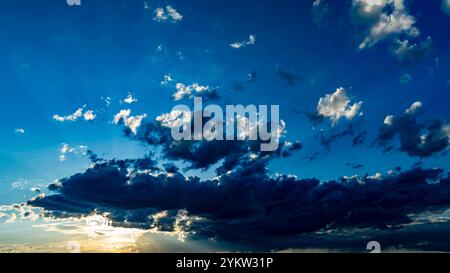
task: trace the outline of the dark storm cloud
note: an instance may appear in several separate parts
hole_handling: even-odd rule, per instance
[[[189,215],[202,217],[191,225],[183,226],[188,231],[195,231],[196,236],[237,241],[251,241],[263,238],[267,239],[328,229],[341,228],[384,228],[412,222],[408,215],[450,205],[450,178],[443,178],[441,169],[415,169],[376,180],[367,177],[359,179],[353,178],[343,178],[339,181],[320,182],[316,179],[299,179],[289,176],[270,177],[267,173],[266,162],[259,160],[243,162],[232,171],[213,180],[201,181],[196,177],[186,177],[178,172],[170,174],[165,173],[153,174],[138,172],[130,175],[128,169],[116,161],[109,161],[95,165],[86,171],[61,180],[58,185],[50,187],[56,194],[29,201],[30,205],[44,208],[54,215],[87,214],[94,210],[110,212],[114,225],[146,228],[158,226],[167,231],[174,231],[174,218],[179,210],[186,210]],[[164,217],[155,219],[150,216],[160,211],[170,211]]]
[[[170,128],[164,127],[157,123],[151,122],[142,125],[136,135],[128,134],[133,139],[140,141],[149,145],[158,146],[162,147],[165,158],[172,160],[181,160],[189,164],[188,169],[206,169],[219,162],[224,160],[221,170],[226,171],[233,169],[240,162],[244,160],[249,160],[249,155],[253,154],[260,158],[288,157],[293,152],[302,149],[302,144],[298,141],[291,143],[287,141],[281,141],[278,150],[271,152],[261,152],[260,147],[261,141],[242,141],[238,140],[224,141],[217,140],[207,141],[204,140],[200,141],[174,141],[171,136]]]
[[[419,157],[423,158],[432,156],[447,149],[449,145],[449,139],[447,129],[441,120],[431,120],[423,122],[419,122],[416,114],[404,114],[394,118],[392,124],[385,124],[380,130],[376,142],[384,148],[386,152],[396,149],[393,143],[394,139],[398,138],[400,145],[397,149],[406,153],[411,156]]]
[[[412,222],[411,214],[450,206],[450,178],[444,176],[442,169],[424,169],[419,166],[404,172],[392,172],[388,176],[374,179],[369,176],[342,178],[338,181],[320,181],[316,179],[299,179],[294,176],[285,175],[271,176],[267,167],[271,160],[290,156],[303,147],[301,143],[284,141],[276,152],[259,152],[259,141],[173,141],[169,129],[157,123],[152,122],[141,125],[136,136],[127,132],[129,137],[152,146],[161,148],[162,156],[166,161],[185,161],[191,169],[204,169],[220,162],[220,166],[216,170],[217,178],[203,181],[197,176],[186,177],[171,162],[160,168],[149,156],[143,159],[115,160],[105,160],[90,152],[88,153],[94,165],[84,172],[60,180],[48,188],[56,194],[36,198],[27,202],[32,206],[44,208],[49,216],[60,217],[89,214],[93,211],[108,212],[114,226],[157,229],[161,231],[186,231],[195,238],[211,238],[222,240],[244,242],[268,241],[327,229],[354,228],[386,229],[399,227]],[[355,133],[355,125],[349,125],[341,134],[347,135]],[[180,220],[180,212],[184,212],[188,215]]]

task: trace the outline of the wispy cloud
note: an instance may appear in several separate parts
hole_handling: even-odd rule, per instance
[[[256,36],[254,34],[250,34],[248,40],[244,41],[236,42],[230,44],[231,47],[235,49],[237,49],[250,46],[255,44],[256,40]]]

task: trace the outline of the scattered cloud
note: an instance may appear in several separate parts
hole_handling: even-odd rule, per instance
[[[432,156],[438,153],[446,150],[449,146],[449,142],[448,125],[439,120],[431,120],[423,122],[418,121],[419,114],[422,107],[422,102],[415,102],[406,110],[404,114],[396,117],[392,115],[390,115],[385,118],[384,125],[379,131],[376,143],[385,148],[385,152],[392,151],[395,147],[394,141],[397,136],[400,146],[398,150],[406,153],[411,156],[423,158]]]
[[[72,147],[68,144],[66,143],[62,143],[59,150],[59,159],[61,162],[66,161],[68,155],[71,154],[76,154],[87,155],[88,147],[84,145],[81,145],[76,147]]]
[[[96,116],[94,114],[92,110],[86,110],[85,112],[84,109],[86,108],[86,105],[83,105],[85,106],[79,108],[72,114],[64,116],[58,115],[57,114],[53,115],[53,119],[60,122],[74,122],[78,120],[79,118],[83,117],[86,121],[90,121],[94,120]],[[84,114],[83,115],[83,110],[84,112]]]
[[[171,127],[184,125],[188,126],[193,124],[192,120],[193,116],[191,112],[172,111],[171,113],[161,115],[156,118],[156,122],[150,122],[143,124],[138,133],[131,138],[153,147],[159,147],[162,153],[167,160],[180,161],[184,161],[187,165],[186,169],[206,169],[220,162],[221,166],[215,172],[222,173],[238,167],[248,161],[250,154],[256,154],[264,161],[276,157],[284,157],[290,151],[289,147],[293,147],[298,148],[297,144],[290,146],[288,141],[279,141],[284,136],[286,124],[281,120],[279,126],[274,134],[279,144],[279,150],[272,152],[264,152],[260,151],[261,140],[249,141],[241,141],[237,139],[239,132],[245,135],[255,128],[257,124],[250,123],[248,127],[242,128],[235,130],[233,140],[225,141],[218,140],[182,141],[173,140],[171,133]],[[202,120],[206,124],[208,119]],[[225,129],[225,120],[223,126]]]
[[[137,101],[139,100],[134,97],[133,96],[131,93],[128,93],[127,97],[123,100],[122,99],[121,103],[131,104],[137,102],[139,102]]]
[[[347,120],[351,120],[358,115],[362,115],[361,108],[363,102],[362,101],[352,104],[350,98],[348,97],[344,88],[338,88],[335,93],[329,94],[319,100],[316,110],[318,115],[325,117],[330,119],[334,125],[342,118],[346,118]]]
[[[112,101],[111,97],[107,96],[105,97],[101,97],[101,100],[105,102],[106,107],[109,107],[111,105]]]
[[[359,49],[369,48],[383,40],[401,35],[409,37],[416,37],[420,35],[419,29],[415,25],[417,20],[411,15],[410,15],[404,0],[352,0],[351,13],[353,21],[356,25],[362,29],[364,38],[359,45]]]
[[[161,82],[162,85],[166,85],[171,82],[173,81],[173,80],[170,74],[166,74]]]
[[[14,131],[14,133],[19,134],[24,134],[25,132],[26,131],[22,128],[16,128]]]
[[[256,36],[254,34],[250,34],[248,39],[247,41],[235,42],[230,44],[231,47],[235,49],[243,48],[246,47],[254,45],[256,41]]]
[[[391,47],[391,52],[394,57],[401,63],[413,64],[427,57],[431,53],[433,46],[431,37],[427,37],[426,39],[416,44],[412,44],[407,40],[395,39]]]
[[[93,111],[94,110],[87,110],[83,115],[84,119],[87,121],[91,121],[95,119],[96,117],[96,116]]]
[[[136,116],[131,116],[131,110],[129,109],[122,109],[124,110],[120,110],[114,117],[113,123],[118,124],[122,121],[126,127],[134,134],[138,133],[137,132],[138,127],[139,128],[141,124],[143,119],[147,117],[147,114],[140,115]]]
[[[155,15],[153,19],[158,22],[162,22],[169,21],[173,23],[177,23],[183,19],[183,17],[176,9],[169,5],[168,4],[165,8],[161,7],[155,9]]]
[[[422,102],[418,101],[417,101],[413,103],[409,108],[405,110],[405,114],[413,115],[417,113],[422,107]]]
[[[177,101],[181,100],[186,97],[191,98],[194,96],[201,96],[206,98],[207,99],[217,99],[218,97],[217,90],[212,88],[208,86],[199,85],[198,83],[194,83],[190,85],[185,85],[182,83],[178,83],[177,82],[176,87],[177,92],[173,94],[173,99]]]

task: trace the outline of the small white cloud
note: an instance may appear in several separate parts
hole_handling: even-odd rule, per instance
[[[360,113],[361,116],[360,110],[363,102],[361,101],[350,105],[350,100],[346,93],[345,88],[338,88],[335,93],[331,94],[326,94],[326,96],[320,99],[317,106],[317,111],[319,115],[326,117],[331,119],[334,126],[338,120],[344,117],[351,120]]]
[[[422,102],[418,101],[416,102],[414,102],[406,111],[405,109],[405,114],[413,115],[417,113],[422,107]]]
[[[80,108],[79,108],[72,114],[64,116],[62,116],[55,114],[53,117],[53,119],[61,122],[70,121],[72,122],[75,121],[82,116],[83,112],[85,106],[84,106]]]
[[[40,193],[41,191],[41,189],[37,187],[31,187],[30,190],[32,192]]]
[[[71,148],[69,144],[63,143],[61,146],[59,151],[60,151],[59,159],[61,162],[66,160],[66,154],[71,153],[73,153],[75,150],[75,148]]]
[[[87,106],[85,104],[83,107],[79,108],[72,114],[64,116],[58,115],[57,114],[53,115],[53,119],[60,122],[64,122],[68,121],[73,122],[77,121],[80,117],[85,117],[83,118],[87,121],[95,119],[95,115],[94,115],[92,110],[86,110],[83,115],[84,108]]]
[[[92,110],[87,110],[84,114],[84,116],[83,114],[85,120],[87,121],[91,121],[95,119],[96,117],[96,116]]]
[[[20,134],[24,134],[25,132],[26,131],[22,128],[16,128],[14,131],[15,133]]]
[[[178,101],[182,99],[187,96],[191,97],[193,93],[200,94],[210,89],[209,86],[203,86],[196,83],[187,86],[181,83],[177,83],[176,86],[177,91],[173,96],[174,100]]]
[[[173,80],[170,74],[166,74],[168,75],[164,75],[164,78],[161,82],[162,86],[163,85],[169,84],[168,83],[173,81]]]
[[[156,117],[156,121],[160,122],[162,126],[172,128],[180,128],[181,126],[190,124],[190,123],[192,119],[192,112],[187,111],[173,110],[169,113],[159,115],[161,116]]]
[[[388,126],[392,126],[394,122],[394,118],[396,118],[392,115],[389,115],[385,117],[384,124]]]
[[[66,160],[68,154],[77,154],[86,155],[88,147],[84,145],[81,145],[77,147],[72,147],[68,144],[66,143],[62,143],[59,150],[59,160],[62,162]]]
[[[378,172],[373,175],[371,176],[368,176],[369,179],[376,180],[381,180],[382,178],[382,174]]]
[[[158,22],[162,22],[170,20],[171,22],[175,23],[180,21],[184,18],[183,17],[176,9],[169,5],[168,4],[165,8],[159,7],[155,9],[155,16],[153,19]]]
[[[128,93],[128,95],[122,102],[122,103],[131,104],[135,102],[139,102],[138,101],[136,98],[135,99],[131,93]]]
[[[450,0],[442,0],[441,8],[442,10],[446,15],[450,16]]]
[[[247,41],[244,41],[232,43],[229,45],[233,48],[238,49],[244,47],[250,46],[255,44],[256,40],[256,36],[252,34],[248,36],[249,37]]]
[[[169,16],[174,22],[180,21],[184,18],[183,17],[177,10],[175,10],[172,6],[168,5],[166,6],[166,10]]]
[[[131,116],[131,110],[129,109],[124,109],[119,111],[114,117],[114,123],[117,124],[121,121],[123,121],[124,125],[131,130],[133,134],[137,135],[137,130],[140,126],[142,122],[143,119],[147,117],[147,114],[140,115],[136,116]]]

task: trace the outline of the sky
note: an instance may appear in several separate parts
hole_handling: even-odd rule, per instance
[[[448,151],[450,135],[450,29],[450,1],[385,0],[307,1],[238,0],[218,1],[196,0],[145,1],[139,0],[81,0],[79,5],[69,5],[66,0],[18,1],[0,2],[0,134],[0,251],[70,252],[74,242],[84,251],[162,252],[197,251],[341,251],[364,252],[367,241],[376,240],[387,251],[450,251],[450,239],[446,233],[450,203],[450,164]],[[202,96],[205,105],[279,105],[282,127],[278,151],[265,153],[256,149],[255,141],[173,141],[167,120],[174,106],[180,104],[192,105],[194,96]]]

